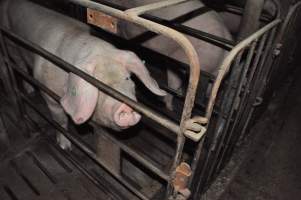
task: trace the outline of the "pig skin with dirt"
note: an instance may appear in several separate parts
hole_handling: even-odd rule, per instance
[[[106,84],[117,90],[135,101],[135,83],[129,78],[132,73],[138,77],[150,91],[159,96],[164,96],[166,93],[158,87],[156,81],[152,78],[142,62],[134,53],[127,51],[120,50],[108,43],[100,39],[90,35],[88,26],[73,19],[28,1],[24,0],[5,0],[0,3],[1,25],[11,30],[22,37],[35,43],[52,53],[58,56]],[[61,97],[60,104],[56,102],[46,94],[42,93],[51,112],[53,118],[65,128],[69,125],[66,113],[70,115],[73,121],[77,124],[82,124],[91,118],[100,124],[118,131],[128,128],[138,123],[141,117],[141,115],[125,104],[105,94],[89,83],[72,73],[68,73],[41,57],[24,50],[19,50],[27,63],[33,67],[34,77],[56,93]],[[57,140],[60,146],[64,149],[71,149],[71,142],[61,134],[57,133]]]

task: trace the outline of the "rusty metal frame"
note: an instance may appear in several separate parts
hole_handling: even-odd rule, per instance
[[[95,86],[102,91],[115,98],[128,104],[134,109],[148,117],[164,127],[174,132],[177,136],[177,145],[176,152],[170,174],[166,175],[154,168],[150,168],[156,173],[168,182],[167,197],[173,194],[173,190],[172,181],[175,175],[175,170],[180,163],[186,136],[196,142],[201,140],[205,133],[212,114],[215,102],[220,86],[233,61],[238,54],[265,33],[278,25],[282,20],[275,20],[247,38],[233,48],[228,55],[221,66],[218,74],[212,89],[207,107],[205,116],[197,116],[191,119],[191,114],[194,104],[197,88],[199,82],[200,72],[199,58],[191,42],[181,33],[173,29],[143,18],[139,16],[151,10],[158,9],[178,4],[189,1],[190,0],[168,0],[159,2],[122,11],[88,0],[70,0],[70,1],[85,7],[96,10],[115,17],[134,23],[154,32],[165,36],[173,40],[182,47],[189,60],[190,68],[189,82],[183,110],[181,118],[180,125],[175,124],[166,118],[143,105],[133,101],[115,90],[109,87],[82,71],[69,64],[52,54],[48,53],[43,49],[19,37],[8,30],[1,28],[1,33],[11,39],[11,38],[32,51],[51,61],[58,66],[65,70],[76,74]],[[61,130],[73,141],[74,139],[65,130]],[[139,156],[135,156],[148,166],[151,165],[144,161]],[[140,198],[145,199],[142,194],[137,193]],[[89,153],[87,149],[83,147],[83,150]],[[92,154],[89,154],[92,158],[96,157]],[[75,141],[77,145],[81,146],[81,144]],[[200,151],[195,154],[199,155]],[[199,145],[202,145],[202,140]]]
[[[241,42],[231,51],[230,52],[224,60],[220,68],[219,67],[219,72],[214,83],[211,93],[209,101],[206,112],[206,118],[210,120],[212,113],[217,94],[221,85],[221,83],[235,58],[242,50],[246,48],[254,41],[260,37],[268,31],[280,24],[282,20],[280,19],[276,19],[247,38]]]
[[[141,26],[149,30],[154,32],[165,36],[173,40],[180,45],[183,49],[188,58],[190,66],[190,72],[189,83],[187,91],[186,98],[181,119],[180,130],[180,134],[184,133],[187,128],[185,124],[187,120],[191,118],[191,113],[194,103],[197,87],[199,81],[200,71],[200,66],[198,56],[193,46],[189,40],[181,33],[175,30],[154,22],[143,18],[139,16],[147,12],[152,10],[174,5],[188,1],[189,0],[168,0],[139,7],[130,9],[125,11],[121,11],[117,9],[88,0],[70,0],[70,1],[85,7],[99,11],[109,15],[111,15],[120,19],[128,21]]]

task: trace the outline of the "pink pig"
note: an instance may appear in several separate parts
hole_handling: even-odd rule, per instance
[[[108,43],[100,39],[90,35],[88,26],[68,17],[25,0],[5,0],[0,5],[0,9],[2,16],[1,24],[5,26],[14,32],[46,49],[106,84],[122,93],[135,101],[135,84],[130,78],[130,74],[135,74],[144,84],[147,88],[155,94],[163,97],[166,93],[158,87],[157,82],[152,78],[142,62],[134,53],[127,51],[120,50]],[[68,123],[66,112],[76,124],[82,124],[91,118],[100,124],[118,131],[128,128],[138,123],[141,117],[141,115],[125,104],[105,94],[81,78],[71,73],[68,73],[41,57],[22,50],[26,58],[26,62],[33,66],[34,77],[56,93],[61,97],[60,105],[52,99],[47,94],[43,94],[54,119],[67,129]],[[58,132],[57,137],[58,142],[63,149],[67,149],[71,148],[71,142]]]

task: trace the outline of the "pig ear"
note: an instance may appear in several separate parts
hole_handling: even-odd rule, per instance
[[[68,80],[65,86],[65,92],[60,102],[66,113],[68,113],[76,124],[81,124],[88,120],[91,116],[96,106],[98,98],[98,89],[78,76],[72,73],[69,73]],[[84,71],[93,77],[96,65],[96,61],[94,62],[84,63],[80,63],[75,66]]]
[[[159,96],[164,96],[168,94],[164,91],[165,90],[160,89],[157,82],[150,76],[149,72],[143,63],[138,57],[137,55],[132,52],[128,52],[126,51],[121,53],[124,54],[118,58],[124,59],[122,62],[128,71],[135,74],[144,84],[150,91]]]

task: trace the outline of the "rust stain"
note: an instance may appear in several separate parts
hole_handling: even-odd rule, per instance
[[[175,175],[175,177],[173,181],[173,185],[175,190],[177,191],[181,191],[186,189],[188,184],[189,179],[192,173],[190,166],[187,163],[183,162],[176,168]]]
[[[101,28],[105,30],[116,34],[118,30],[117,28],[118,22],[117,18],[111,16],[103,13],[99,11],[94,10],[89,8],[87,8],[87,21],[88,23],[96,26]]]

